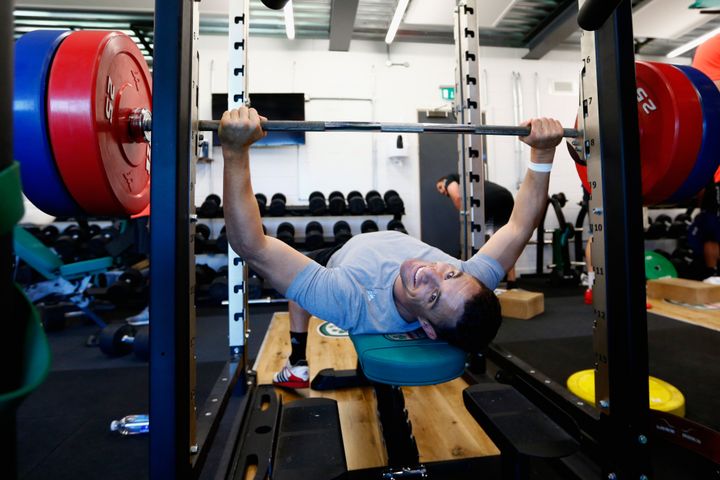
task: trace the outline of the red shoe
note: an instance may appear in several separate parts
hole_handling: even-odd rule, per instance
[[[585,291],[584,296],[584,303],[588,305],[592,305],[593,303],[593,295],[592,290],[593,289],[589,288]]]
[[[272,383],[276,386],[295,389],[309,388],[309,369],[306,361],[299,361],[297,365],[292,366],[288,360],[285,367],[281,370],[273,375]]]

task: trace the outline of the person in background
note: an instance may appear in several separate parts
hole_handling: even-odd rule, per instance
[[[510,191],[495,183],[485,180],[484,185],[485,207],[485,222],[493,225],[493,231],[497,231],[507,223],[514,207],[514,200]],[[459,182],[459,175],[455,173],[451,173],[436,180],[436,188],[439,193],[450,198],[453,204],[458,211],[462,211],[462,197]],[[507,289],[512,289],[517,288],[516,273],[514,265],[507,273]]]

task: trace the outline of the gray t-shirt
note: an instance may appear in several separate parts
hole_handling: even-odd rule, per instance
[[[407,322],[400,315],[394,303],[393,285],[403,261],[414,258],[432,262],[439,261],[448,263],[480,280],[488,288],[493,290],[506,273],[496,260],[479,252],[466,262],[457,259],[408,235],[393,230],[356,235],[330,258],[326,268],[313,261],[297,275],[286,292],[286,297],[295,302],[314,315],[354,334],[377,333],[397,333],[411,331],[419,328],[419,321]]]

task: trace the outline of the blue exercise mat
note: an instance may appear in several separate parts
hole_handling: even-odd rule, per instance
[[[55,216],[72,216],[84,214],[67,190],[56,166],[53,155],[47,126],[46,105],[46,96],[49,73],[55,53],[61,42],[72,32],[64,30],[40,30],[26,33],[16,41],[15,50],[13,113],[14,129],[13,133],[14,155],[20,165],[21,178],[24,193],[33,204],[46,213]]]
[[[703,116],[703,130],[701,146],[693,167],[684,183],[666,200],[670,203],[674,203],[688,200],[700,190],[705,187],[712,178],[720,163],[720,92],[712,80],[699,70],[689,66],[674,65],[683,72],[694,85],[700,100]]]

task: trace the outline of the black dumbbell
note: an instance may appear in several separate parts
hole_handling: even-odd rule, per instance
[[[368,210],[370,214],[380,214],[384,213],[386,208],[385,203],[379,192],[372,190],[366,194],[365,198],[367,205]]]
[[[672,252],[670,259],[672,263],[675,267],[679,277],[682,278],[693,278],[693,270],[694,256],[693,251],[687,248],[679,247]]]
[[[211,233],[210,227],[205,224],[199,223],[195,227],[194,248],[194,252],[197,254],[206,252],[208,249],[208,243],[210,239]]]
[[[393,190],[389,190],[384,193],[384,198],[386,206],[388,212],[394,215],[404,215],[404,203],[397,192]]]
[[[668,231],[668,238],[678,239],[687,236],[688,229],[692,222],[692,216],[687,214],[683,213],[677,215],[673,223],[669,226]]]
[[[373,220],[368,219],[368,220],[363,221],[361,225],[361,232],[363,233],[367,233],[378,232],[379,228],[376,222]]]
[[[35,225],[23,225],[23,229],[35,237],[39,240],[42,240],[42,233],[41,228]]]
[[[267,210],[268,214],[272,216],[284,216],[286,212],[286,197],[281,193],[277,193],[272,196],[270,205]]]
[[[57,237],[53,245],[53,247],[62,258],[67,261],[71,261],[77,258],[81,249],[84,235],[83,230],[77,225],[72,225],[67,227],[63,230],[62,234]]]
[[[221,229],[220,233],[216,239],[215,244],[215,250],[219,253],[227,254],[228,250],[228,244],[226,231],[226,227],[224,225]]]
[[[211,298],[219,302],[227,300],[229,296],[228,291],[228,271],[227,266],[223,266],[218,269],[216,277],[212,279],[209,285],[208,292]]]
[[[657,239],[667,237],[669,228],[672,223],[672,219],[670,216],[663,214],[657,216],[655,220],[650,224],[648,229],[646,232],[645,237],[649,239]]]
[[[116,238],[119,234],[119,231],[114,227],[107,227],[102,229],[88,240],[87,246],[89,251],[96,256],[100,256],[109,255],[106,249],[106,245]]]
[[[106,326],[101,332],[99,338],[99,346],[102,352],[109,356],[116,357],[125,355],[134,350],[137,357],[143,360],[148,360],[150,352],[149,333],[149,329],[145,327],[137,329],[129,324],[112,324]]]
[[[310,215],[315,216],[319,216],[327,214],[327,206],[324,194],[318,191],[313,191],[309,196],[309,209]]]
[[[346,208],[345,197],[340,191],[334,191],[329,194],[328,200],[328,210],[330,214],[336,216],[344,214]]]
[[[323,247],[324,243],[324,234],[322,226],[319,222],[315,221],[311,221],[306,225],[305,234],[305,245],[308,250],[315,250]]]
[[[249,268],[247,284],[248,299],[257,299],[262,298],[263,288],[263,278],[256,272]]]
[[[89,239],[96,235],[100,233],[102,229],[99,225],[95,224],[89,224],[87,228],[87,235],[88,239]]]
[[[49,246],[54,244],[55,241],[59,235],[59,231],[57,227],[53,225],[47,225],[42,228],[40,236],[41,240],[44,244]]]
[[[405,228],[403,224],[400,220],[392,219],[394,220],[390,220],[387,226],[387,230],[397,231],[406,234],[408,233]]]
[[[195,264],[195,281],[197,285],[201,286],[205,285],[209,285],[212,281],[217,275],[217,272],[213,268],[206,264]]]
[[[147,269],[141,271],[133,268],[129,268],[122,273],[113,284],[108,287],[107,292],[108,299],[115,305],[122,306],[131,302],[136,303],[141,303],[145,301],[148,295],[147,282]]]
[[[336,245],[340,245],[346,243],[352,236],[350,225],[345,221],[342,220],[335,223],[333,227],[333,230],[335,242]]]
[[[364,214],[366,210],[366,206],[365,201],[361,193],[357,191],[352,191],[347,195],[348,209],[352,215],[360,215]]]
[[[65,328],[66,322],[66,313],[74,310],[74,308],[71,304],[54,302],[45,302],[39,306],[39,309],[44,330],[48,332],[59,331]]]
[[[264,194],[260,193],[256,193],[255,196],[258,206],[259,211],[261,216],[264,216],[266,213],[267,202],[267,198]]]
[[[291,246],[295,246],[295,229],[293,225],[288,222],[283,222],[278,225],[276,235],[278,239]]]
[[[203,202],[201,206],[197,208],[197,212],[198,216],[208,218],[212,218],[222,216],[221,209],[221,199],[218,195],[214,194],[209,194]]]

